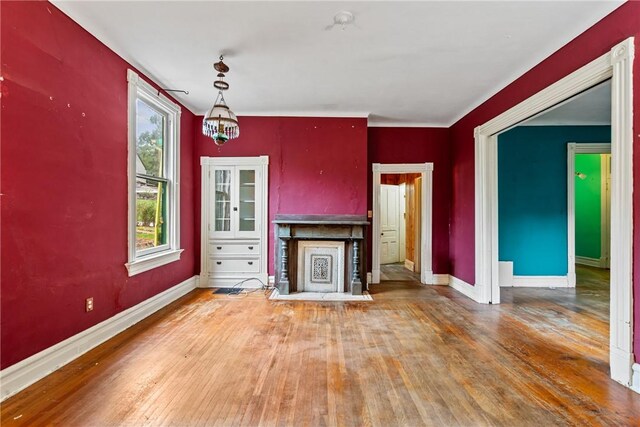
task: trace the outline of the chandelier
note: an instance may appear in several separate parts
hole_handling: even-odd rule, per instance
[[[214,69],[218,72],[217,76],[218,80],[213,83],[214,87],[219,91],[213,106],[203,120],[203,134],[208,137],[212,138],[216,145],[224,145],[229,139],[233,139],[239,137],[239,126],[236,115],[229,109],[224,98],[223,92],[229,88],[229,84],[224,81],[225,73],[229,72],[229,67],[223,61],[223,56],[220,56],[220,61],[214,64]]]

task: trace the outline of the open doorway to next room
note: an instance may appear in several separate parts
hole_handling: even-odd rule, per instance
[[[518,305],[525,314],[521,320],[540,331],[541,339],[547,342],[558,340],[572,343],[572,350],[582,358],[596,362],[599,369],[607,370],[609,355],[609,314],[610,292],[609,257],[610,244],[611,120],[611,83],[607,81],[557,106],[498,135],[498,278],[501,304]]]
[[[381,210],[380,261],[381,270],[380,277],[381,281],[420,281],[420,273],[421,269],[420,260],[420,242],[421,230],[420,225],[421,211],[420,213],[422,179],[420,173],[408,173],[404,174],[381,174],[380,203]]]

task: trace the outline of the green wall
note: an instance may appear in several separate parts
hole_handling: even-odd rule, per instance
[[[575,159],[575,241],[575,251],[577,256],[599,259],[601,255],[601,154],[576,154]],[[581,178],[577,173],[584,174]]]

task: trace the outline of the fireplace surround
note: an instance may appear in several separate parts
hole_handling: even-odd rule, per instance
[[[362,294],[364,279],[364,261],[366,257],[366,228],[369,224],[365,216],[349,215],[276,215],[274,222],[276,241],[276,265],[275,284],[281,294],[309,291],[309,285],[305,290],[303,280],[306,275],[301,271],[306,257],[317,270],[312,289],[329,293],[329,282],[324,289],[322,283],[326,275],[337,274],[341,275],[337,290],[339,292],[348,292],[355,295]],[[324,248],[344,246],[344,250],[333,253],[317,251],[312,261],[313,249],[309,253],[308,248]],[[337,283],[331,279],[331,287]]]

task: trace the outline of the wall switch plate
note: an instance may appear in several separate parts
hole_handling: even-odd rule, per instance
[[[94,306],[93,303],[93,297],[89,298],[87,298],[85,302],[85,308],[86,312],[88,312],[92,311]]]

